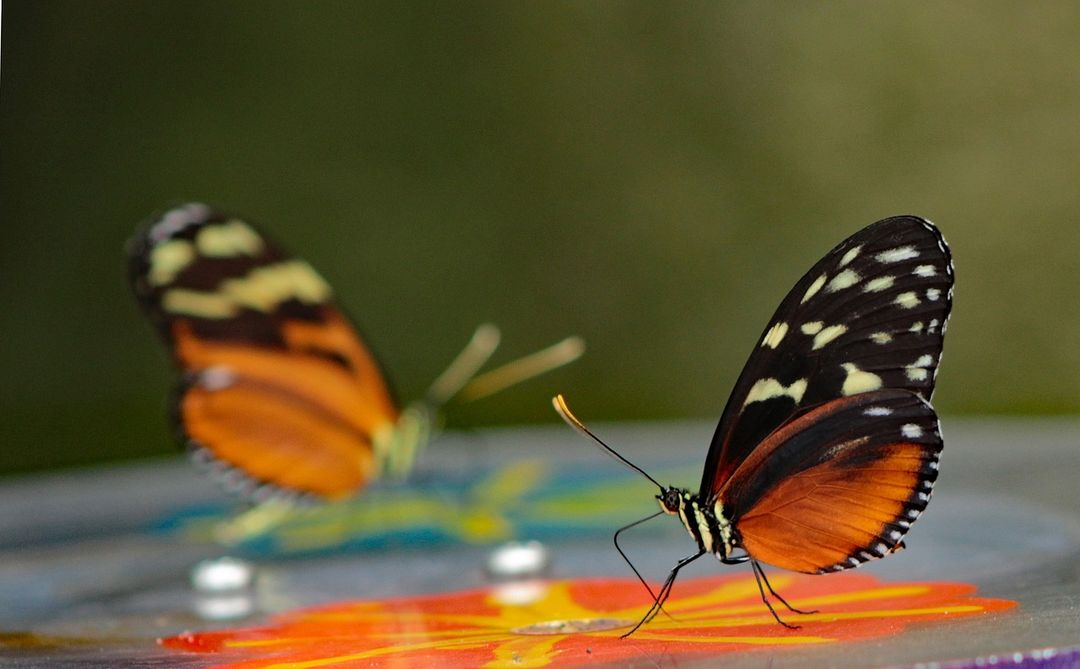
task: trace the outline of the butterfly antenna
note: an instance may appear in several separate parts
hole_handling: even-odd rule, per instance
[[[478,326],[469,342],[447,368],[432,384],[426,394],[427,401],[435,407],[441,407],[461,391],[464,386],[470,381],[496,350],[501,340],[501,333],[496,325],[485,323]]]
[[[639,473],[663,491],[663,486],[642,469],[625,458],[604,442],[587,428],[570,410],[562,394],[558,394],[552,400],[554,408],[568,425],[590,438],[612,456],[630,468]]]
[[[492,395],[506,388],[571,363],[581,357],[585,350],[584,340],[576,336],[572,336],[539,351],[513,361],[481,375],[469,382],[460,392],[461,401],[471,401]]]

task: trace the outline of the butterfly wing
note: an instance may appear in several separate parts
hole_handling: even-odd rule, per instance
[[[718,501],[730,515],[738,542],[752,558],[789,570],[812,573],[843,570],[897,550],[906,531],[927,505],[936,478],[942,443],[937,418],[930,404],[911,391],[890,389],[863,393],[832,400],[796,418],[767,437],[738,468],[719,493]]]
[[[174,409],[180,432],[198,461],[208,462],[238,491],[259,495],[278,490],[330,498],[343,497],[363,485],[377,472],[373,448],[377,434],[392,429],[399,413],[376,361],[333,300],[330,286],[304,261],[290,256],[249,223],[199,204],[188,204],[168,211],[143,229],[129,244],[129,273],[134,292],[164,340],[183,376]]]
[[[884,388],[905,389],[929,401],[932,394],[952,298],[953,270],[950,252],[935,225],[915,216],[898,216],[872,224],[837,245],[800,280],[781,303],[746,364],[727,403],[711,443],[699,493],[703,500],[712,500],[738,467],[771,432],[801,413],[826,402]]]

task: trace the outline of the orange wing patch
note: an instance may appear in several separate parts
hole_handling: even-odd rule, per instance
[[[263,481],[293,491],[335,500],[349,495],[373,478],[377,472],[373,441],[379,432],[392,430],[398,414],[372,358],[337,312],[327,310],[326,320],[317,324],[286,320],[280,329],[285,349],[200,339],[182,319],[173,326],[176,357],[184,369],[195,372],[180,402],[179,413],[185,433],[194,446],[206,449],[215,457],[248,474],[231,482],[243,492]]]
[[[257,385],[277,387],[296,397],[337,416],[360,432],[368,435],[396,421],[398,413],[373,360],[353,336],[339,316],[334,314],[324,324],[284,323],[281,330],[288,347],[283,349],[199,338],[185,321],[178,322],[173,328],[176,356],[183,369],[192,371],[225,370],[231,375]]]
[[[207,449],[217,458],[243,470],[252,480],[270,482],[279,487],[332,499],[344,497],[361,486],[374,476],[375,468],[369,437],[355,429],[347,420],[319,405],[319,399],[297,396],[284,387],[263,385],[250,379],[239,378],[223,388],[207,388],[202,385],[193,386],[183,398],[180,410],[189,439]],[[248,481],[238,480],[241,493]]]
[[[781,568],[807,573],[833,570],[835,566],[856,566],[865,560],[883,556],[894,549],[900,536],[897,522],[906,523],[907,503],[920,489],[926,458],[925,448],[921,444],[899,443],[887,447],[883,456],[871,465],[854,468],[844,467],[842,462],[830,461],[783,480],[737,521],[737,528],[746,551],[756,559]],[[892,531],[899,534],[890,541]]]

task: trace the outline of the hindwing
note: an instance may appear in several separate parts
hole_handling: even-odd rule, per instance
[[[920,395],[906,390],[887,389],[844,397],[819,405],[769,435],[737,469],[717,495],[735,530],[736,540],[754,559],[795,571],[814,573],[842,570],[900,549],[903,536],[927,505],[937,476],[942,439],[935,411]]]

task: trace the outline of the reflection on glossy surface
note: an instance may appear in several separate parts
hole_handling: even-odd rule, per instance
[[[240,593],[209,595],[201,595],[195,597],[193,604],[195,614],[206,621],[233,621],[245,618],[253,614],[255,610],[255,598],[249,593],[241,592]]]
[[[255,574],[255,567],[249,561],[227,556],[200,561],[192,569],[190,577],[192,586],[196,592],[212,594],[237,591],[249,588],[253,582]]]
[[[486,567],[488,574],[497,579],[515,579],[536,577],[545,573],[549,569],[551,562],[551,554],[545,545],[537,541],[509,542],[496,547],[490,553]]]

